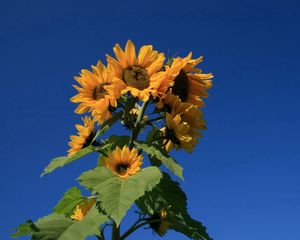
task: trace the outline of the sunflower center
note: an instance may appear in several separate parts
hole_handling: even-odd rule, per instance
[[[82,145],[82,149],[89,146],[94,138],[96,134],[95,131],[92,131],[89,135],[85,140],[84,144]]]
[[[146,69],[136,65],[132,65],[125,69],[123,73],[123,81],[128,85],[132,87],[136,88],[140,90],[143,90],[149,87],[150,79],[150,77]]]
[[[93,98],[94,100],[98,100],[102,98],[104,98],[104,97],[107,93],[107,92],[104,88],[104,86],[109,85],[109,83],[101,83],[96,87],[94,88],[93,93]]]
[[[189,83],[187,75],[185,71],[184,70],[180,70],[180,73],[175,77],[174,82],[173,89],[172,87],[173,94],[179,96],[179,97],[183,102],[187,101],[188,97],[189,89]]]
[[[171,129],[166,128],[166,138],[170,140],[175,144],[180,145],[180,141],[176,138],[175,132]]]
[[[121,163],[116,166],[116,170],[118,174],[122,175],[126,174],[127,171],[129,167],[129,164]]]
[[[150,222],[149,224],[151,228],[157,232],[159,231],[161,224],[161,222],[157,221],[153,222]],[[151,216],[151,220],[160,220],[161,218],[160,214],[159,213],[155,213]]]
[[[169,113],[171,113],[172,109],[172,108],[169,104],[165,104],[164,106],[165,110]]]

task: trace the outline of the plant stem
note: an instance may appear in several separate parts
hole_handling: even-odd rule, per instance
[[[143,102],[143,104],[139,112],[137,119],[135,123],[135,128],[132,129],[132,133],[130,141],[129,148],[132,149],[134,145],[134,141],[136,140],[141,129],[142,128],[141,123],[143,119],[148,103],[149,105],[150,100],[146,101],[148,102]]]
[[[116,221],[113,221],[112,232],[112,240],[119,240],[120,238],[120,226],[117,226],[115,222]]]
[[[129,145],[130,151],[134,146],[134,142],[136,139],[138,134],[137,133],[137,129],[132,129],[130,141]]]
[[[138,127],[143,119],[145,111],[150,101],[151,100],[147,100],[149,101],[143,102],[143,104],[139,112],[136,122],[135,127]]]
[[[163,137],[158,137],[154,139],[152,139],[152,142],[156,142],[155,141],[166,139]]]
[[[120,240],[123,240],[135,231],[140,228],[148,224],[153,223],[159,222],[162,220],[160,219],[154,219],[156,220],[145,221],[139,224],[137,224],[137,223],[142,220],[140,220],[133,224],[133,226],[123,234],[120,238]]]
[[[145,112],[148,105],[151,100],[149,100],[145,102],[144,101],[138,114],[138,115],[137,119],[135,123],[134,128],[130,129],[132,130],[129,146],[129,147],[131,150],[134,146],[134,142],[137,138],[141,129],[142,129],[142,123]],[[133,232],[137,229],[147,224],[147,221],[146,223],[142,223],[138,225],[137,224],[143,219],[139,219],[138,221],[134,223],[132,227],[121,237],[120,236],[120,228],[116,226],[116,224],[117,223],[113,222],[112,235],[112,240],[119,240],[124,239]]]
[[[160,120],[166,118],[164,116],[160,116],[152,119],[147,120],[146,123],[149,123]]]

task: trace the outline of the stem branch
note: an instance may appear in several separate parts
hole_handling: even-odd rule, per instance
[[[149,123],[160,120],[166,118],[164,116],[160,116],[152,119],[147,120],[146,123]]]
[[[144,114],[148,105],[150,101],[149,100],[145,102],[144,101],[139,112],[135,125],[135,127],[138,127],[138,124],[139,126],[142,120],[143,120]]]
[[[120,238],[120,240],[123,240],[135,231],[140,228],[148,224],[153,223],[159,222],[162,220],[160,219],[156,219],[148,221],[145,221],[145,219],[142,219],[140,220],[139,220],[135,223],[134,223],[132,227],[123,234]],[[141,221],[142,220],[143,220],[144,221],[139,224],[136,224]]]
[[[143,104],[139,112],[137,119],[135,123],[135,128],[132,129],[132,133],[130,141],[129,148],[132,149],[134,145],[134,142],[137,138],[140,131],[142,127],[141,123],[143,119],[148,103],[149,105],[150,100],[146,101],[148,102],[143,102]]]
[[[134,146],[134,142],[137,138],[139,134],[139,133],[143,126],[142,123],[145,112],[148,105],[151,100],[147,100],[149,101],[143,102],[143,103],[140,110],[138,114],[138,116],[134,125],[134,128],[131,128],[132,131],[130,140],[129,147],[131,150]],[[131,228],[120,237],[120,231],[119,227],[117,227],[115,222],[113,222],[112,236],[112,240],[123,240],[133,232],[139,228],[143,226],[148,224],[148,221],[144,221],[148,219],[140,219],[136,221]],[[139,225],[139,222],[143,222],[141,223]]]
[[[119,240],[120,238],[120,227],[116,225],[115,221],[113,221],[112,232],[112,240]]]

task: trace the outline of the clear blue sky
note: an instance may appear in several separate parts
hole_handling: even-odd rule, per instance
[[[218,240],[245,240],[260,239],[265,240],[300,239],[300,150],[299,47],[300,38],[299,27],[299,3],[295,1],[243,1],[239,0],[217,1],[95,1],[54,0],[50,1],[20,1],[11,0],[0,3],[0,22],[1,116],[0,173],[1,206],[0,240],[8,239],[11,230],[29,217],[35,219],[47,214],[67,189],[75,184],[75,179],[83,169],[88,169],[95,165],[96,159],[85,159],[41,179],[38,175],[51,158],[66,153],[69,135],[75,133],[74,124],[79,122],[80,117],[74,114],[75,105],[67,100],[75,94],[72,77],[82,69],[96,63],[99,58],[104,60],[104,54],[112,52],[113,45],[118,42],[124,45],[127,39],[132,39],[138,46],[151,43],[156,49],[185,56],[192,49],[195,56],[204,55],[205,63],[201,65],[205,71],[215,73],[214,85],[204,113],[209,127],[193,155],[178,154],[177,158],[185,167],[185,182],[183,186],[189,197],[189,209],[193,216],[205,223],[212,237]],[[140,231],[130,239],[154,239],[151,232]],[[171,233],[164,239],[187,239],[183,236]]]

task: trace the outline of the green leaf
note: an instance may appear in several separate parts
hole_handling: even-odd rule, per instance
[[[178,182],[173,181],[167,173],[163,173],[163,177],[158,185],[157,185],[149,192],[145,193],[145,195],[141,198],[136,201],[137,205],[143,212],[151,215],[155,213],[155,212],[159,212],[162,207],[166,208],[167,207],[171,207],[173,211],[178,212],[186,212],[187,199],[186,195],[180,187]]]
[[[17,229],[15,229],[15,233],[11,235],[12,238],[16,238],[21,236],[30,235],[33,233],[32,226],[34,229],[33,225],[35,224],[31,221],[33,220],[27,220],[26,223],[22,224],[21,223]]]
[[[120,112],[119,112],[104,122],[101,126],[101,127],[96,134],[91,143],[92,144],[95,140],[96,142],[96,139],[102,135],[116,122],[122,117],[123,113],[121,110]]]
[[[82,240],[89,236],[96,235],[94,234],[99,234],[99,229],[100,225],[108,221],[109,220],[107,216],[101,215],[96,208],[94,208],[80,221],[73,221],[73,224],[60,236],[58,240],[73,240],[75,239]]]
[[[117,146],[121,148],[123,148],[123,146],[128,145],[130,140],[130,137],[128,136],[119,136],[114,135],[110,136],[107,140],[108,143],[111,143],[111,149],[115,149]]]
[[[147,139],[146,139],[148,143],[151,143],[155,138],[160,137],[162,135],[160,130],[156,126],[152,126],[154,127],[148,132]],[[149,155],[148,153],[148,157],[150,161],[152,166],[160,167],[162,164],[162,162],[153,155]],[[158,140],[158,144],[162,144],[162,140]]]
[[[50,163],[44,170],[41,176],[45,176],[44,175],[52,172],[58,168],[70,163],[96,150],[92,145],[92,144],[96,139],[107,131],[116,121],[122,117],[123,113],[123,111],[119,112],[103,123],[100,129],[96,134],[91,143],[91,145],[81,150],[70,157],[63,156],[63,157],[54,158]],[[101,151],[101,147],[97,150]],[[106,144],[105,147],[107,147]]]
[[[199,240],[212,240],[207,233],[205,227],[199,222],[195,220],[190,217],[187,211],[187,200],[186,195],[180,187],[178,182],[173,181],[168,174],[164,173],[162,179],[159,184],[152,189],[152,191],[148,192],[142,197],[136,201],[137,206],[146,214],[152,215],[158,212],[163,208],[168,209],[170,213],[169,219],[171,223],[171,228],[186,235],[188,237],[192,239]]]
[[[159,128],[154,125],[153,125],[152,129],[149,131],[146,139],[147,142],[150,143],[154,140],[158,138],[159,136],[159,138],[162,137],[162,133]],[[160,145],[161,144],[163,139],[159,139],[158,141]]]
[[[85,148],[76,153],[70,157],[65,157],[67,156],[61,157],[59,157],[52,159],[48,166],[44,168],[44,170],[42,174],[41,173],[41,177],[52,172],[58,168],[63,167],[63,166],[72,162],[78,159],[95,151],[94,147],[93,146],[89,146]]]
[[[173,217],[172,224],[172,229],[183,234],[192,239],[197,240],[213,240],[208,234],[206,228],[202,223],[191,218],[188,213],[178,213]]]
[[[31,235],[33,240],[55,240],[82,240],[89,236],[93,235],[98,233],[100,225],[109,220],[106,216],[99,214],[96,208],[92,208],[88,213],[81,221],[73,221],[69,218],[66,218],[65,216],[54,213],[40,219],[34,223],[34,230],[31,226],[31,230],[23,231],[24,234],[21,235],[17,233],[12,236],[18,236]]]
[[[70,219],[65,217],[65,216],[54,213],[44,217],[35,222],[35,226],[37,227],[38,231],[34,231],[32,235],[34,240],[59,239],[59,238],[73,223],[74,222]]]
[[[162,164],[162,162],[154,156],[152,156],[148,154],[148,159],[149,159],[152,166],[160,167]]]
[[[84,201],[84,198],[81,194],[80,189],[73,187],[66,192],[63,197],[57,204],[54,208],[53,210],[55,213],[67,215],[65,216],[69,217],[73,214],[75,207],[79,204]]]
[[[142,142],[135,142],[136,146],[141,149],[147,153],[152,157],[154,157],[162,162],[173,174],[177,176],[183,180],[183,169],[173,158],[169,156],[165,153],[163,153],[159,146],[154,144],[149,144]]]
[[[160,182],[162,175],[159,169],[155,167],[148,167],[143,169],[139,172],[125,179],[122,179],[117,176],[109,169],[105,167],[99,167],[92,170],[86,172],[81,175],[78,179],[83,186],[97,193],[102,207],[109,216],[115,220],[117,224],[119,224],[129,208],[133,205],[136,200],[145,194],[146,191],[149,191]]]

